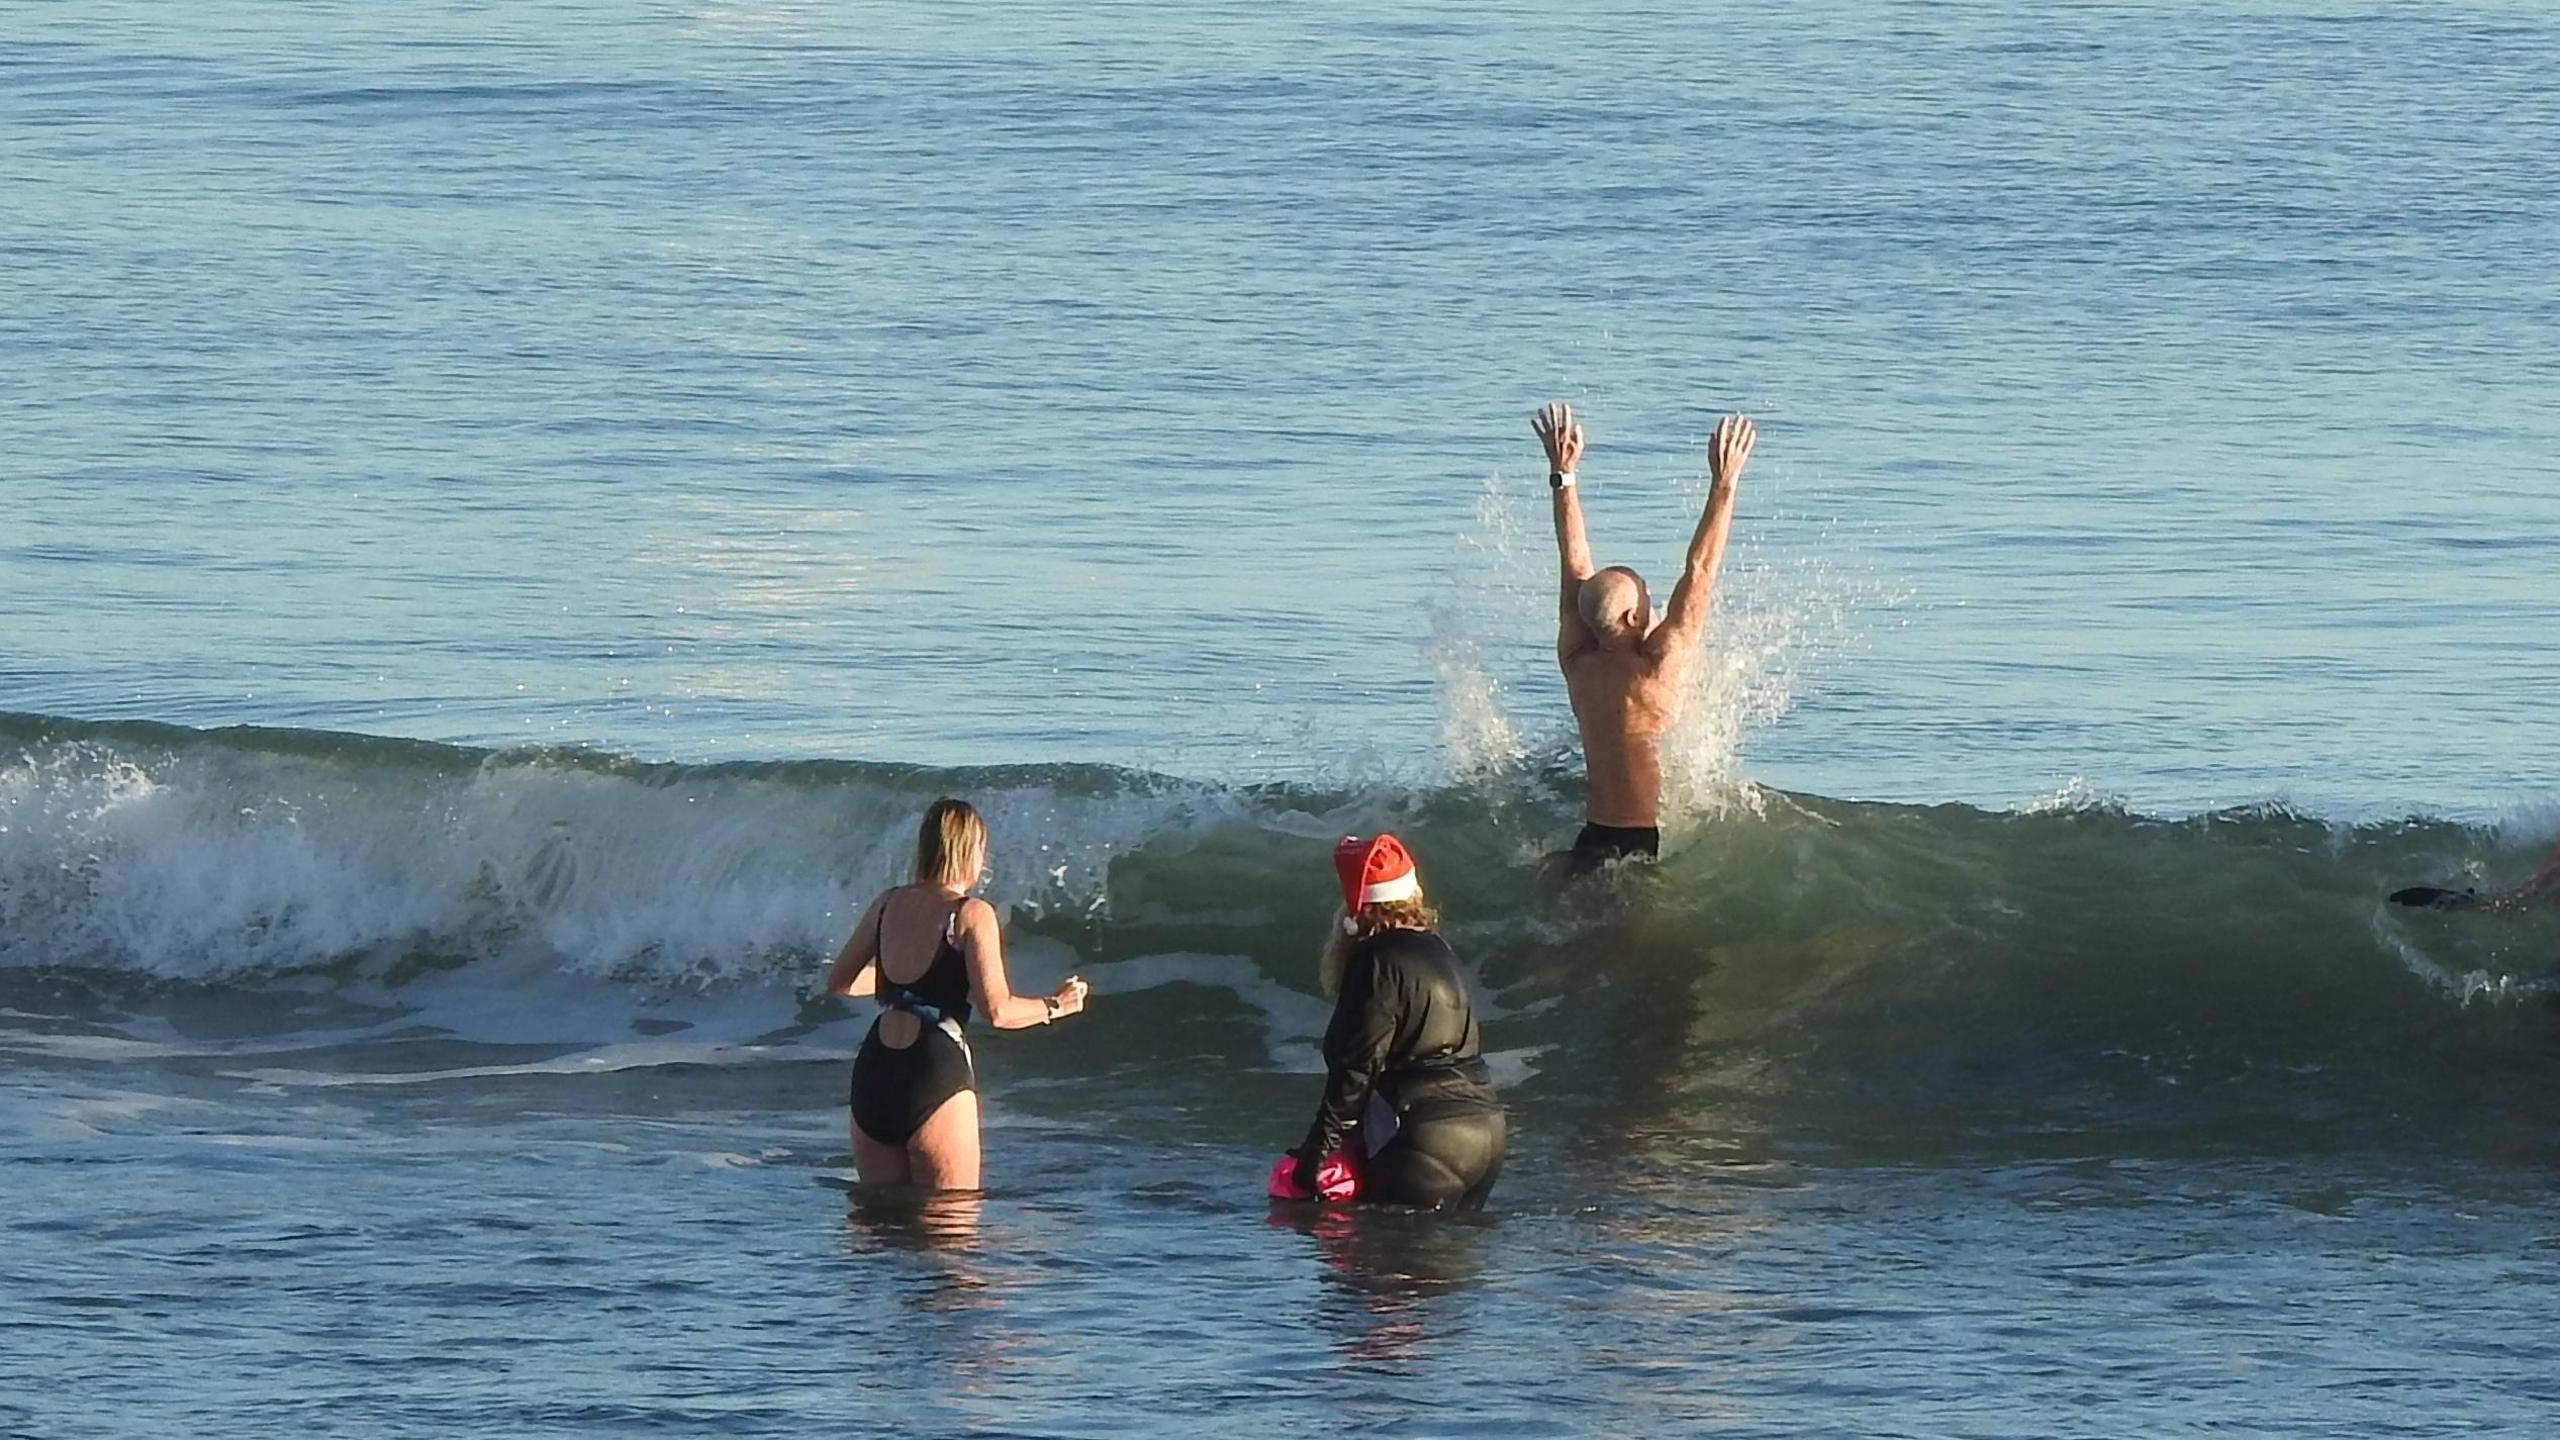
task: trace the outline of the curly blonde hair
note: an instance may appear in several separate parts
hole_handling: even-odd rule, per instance
[[[1440,915],[1419,892],[1411,899],[1363,905],[1355,914],[1338,906],[1325,944],[1319,956],[1318,978],[1320,991],[1327,999],[1337,997],[1353,948],[1390,929],[1436,930]]]

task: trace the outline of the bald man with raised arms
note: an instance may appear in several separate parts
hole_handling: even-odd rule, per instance
[[[1659,802],[1663,783],[1660,744],[1688,693],[1708,615],[1714,582],[1729,535],[1736,485],[1757,436],[1751,420],[1736,414],[1719,421],[1707,450],[1711,489],[1666,611],[1656,617],[1643,578],[1629,567],[1593,568],[1575,479],[1585,437],[1569,406],[1555,404],[1537,411],[1532,425],[1546,452],[1561,570],[1557,654],[1584,750],[1587,774],[1586,823],[1572,847],[1571,869],[1581,875],[1614,861],[1659,855]]]

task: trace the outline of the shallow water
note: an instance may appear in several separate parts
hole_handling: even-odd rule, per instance
[[[20,1335],[11,1423],[39,1435],[126,1434],[146,1423],[226,1436],[303,1422],[339,1433],[783,1433],[821,1422],[866,1433],[1168,1434],[1249,1426],[1276,1432],[1789,1434],[2460,1433],[2528,1427],[2550,1404],[2555,1234],[2541,1172],[2438,1156],[2072,1155],[1899,1165],[1720,1156],[1707,1136],[1606,1161],[1531,1123],[1497,1214],[1467,1222],[1384,1214],[1268,1215],[1246,1185],[1260,1152],[1232,1144],[1167,1145],[1020,1095],[999,1107],[1003,1183],[994,1199],[927,1208],[856,1202],[820,1186],[831,1129],[802,1107],[760,1110],[669,1076],[612,1100],[524,1108],[463,1088],[330,1100],[233,1092],[83,1096],[106,1135],[12,1137],[11,1312]]]
[[[1038,5],[147,6],[106,0],[0,17],[0,950],[0,1432],[19,1434],[1107,1433],[2012,1435],[2537,1433],[2553,1413],[2560,1069],[2553,922],[2388,911],[2397,883],[2512,884],[2545,850],[2560,467],[2556,23],[2530,5],[2083,7],[2032,16],[1854,0],[1710,17],[1635,5],[1144,12]],[[1491,1214],[1470,1221],[1273,1211],[1254,1189],[1311,1104],[1324,841],[1390,824],[1413,840],[1477,979],[1516,1145]],[[844,1194],[843,1065],[865,1017],[801,997],[937,791],[986,806],[1018,983],[1091,975],[1094,1012],[1052,1032],[982,1037],[992,1193],[925,1212]],[[1673,852],[1658,875],[1574,900],[1543,887],[1539,860],[1579,818],[1550,623],[1535,403],[1580,407],[1598,548],[1665,580],[1701,497],[1697,447],[1720,409],[1761,417],[1704,687],[1676,752]]]

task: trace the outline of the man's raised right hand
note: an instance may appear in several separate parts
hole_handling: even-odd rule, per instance
[[[1583,428],[1575,421],[1569,405],[1558,403],[1543,407],[1533,415],[1532,428],[1544,447],[1551,473],[1569,474],[1576,470],[1584,445]]]
[[[1756,429],[1751,419],[1735,413],[1719,420],[1708,447],[1709,469],[1713,490],[1730,491],[1746,464],[1756,439]]]

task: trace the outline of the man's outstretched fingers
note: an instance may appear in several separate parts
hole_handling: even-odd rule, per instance
[[[1533,430],[1544,446],[1552,467],[1561,471],[1569,471],[1574,467],[1582,446],[1582,430],[1574,421],[1570,405],[1551,402],[1533,414]]]
[[[1711,475],[1719,481],[1730,481],[1736,477],[1747,462],[1756,432],[1750,420],[1738,413],[1721,418],[1715,428],[1709,455]]]

